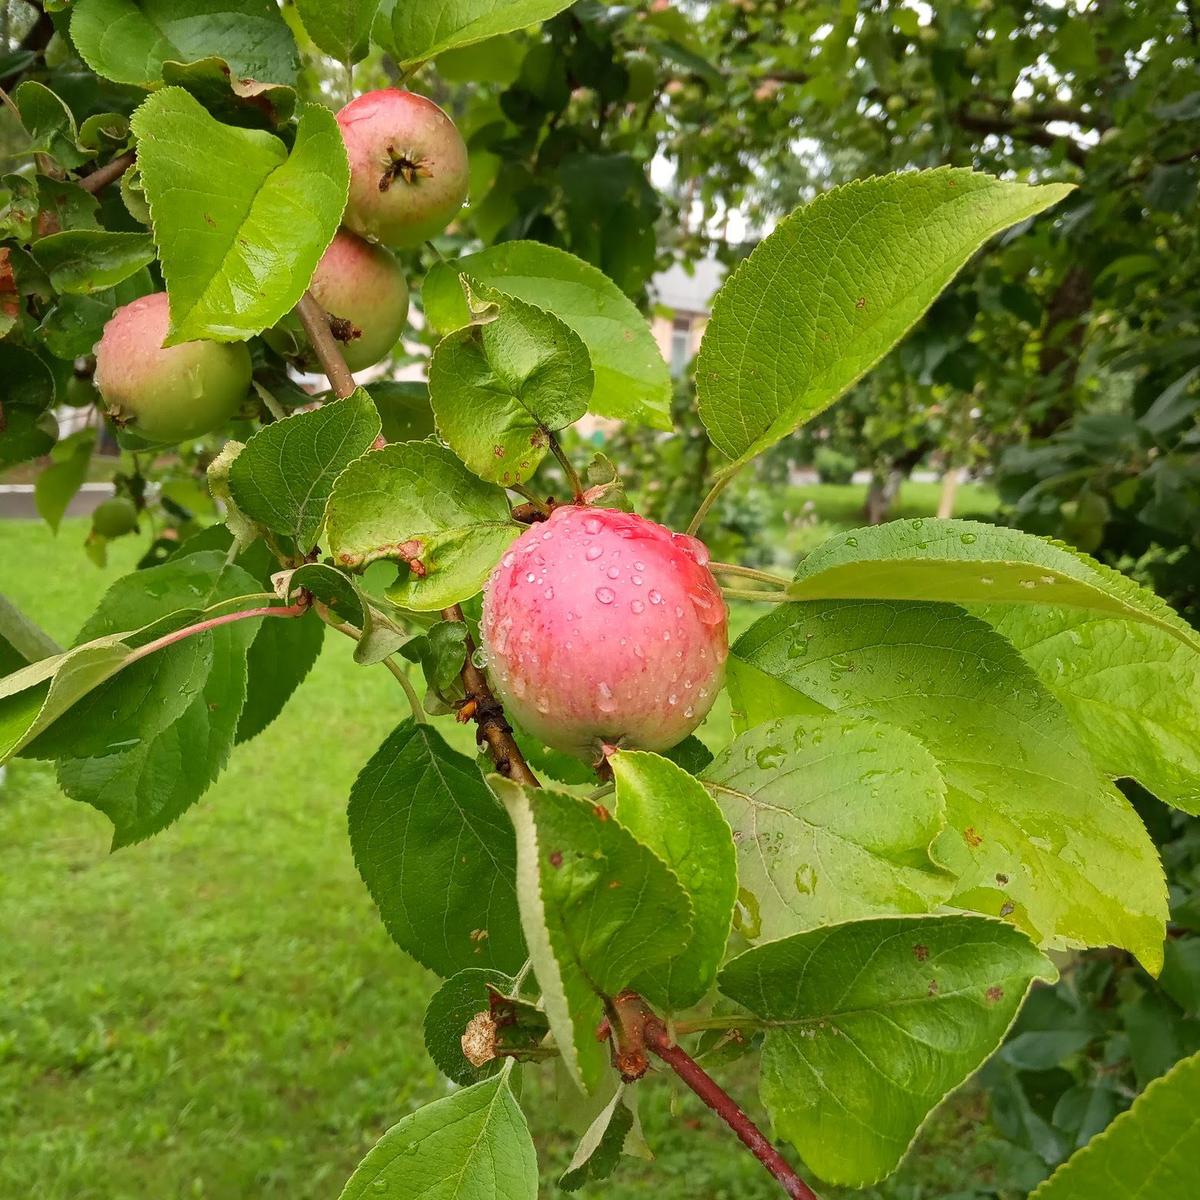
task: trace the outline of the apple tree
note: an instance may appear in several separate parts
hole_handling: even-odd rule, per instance
[[[590,1101],[594,1118],[561,1184],[602,1181],[637,1142],[637,1098],[653,1062],[699,1095],[791,1197],[815,1195],[790,1160],[831,1185],[867,1187],[896,1168],[935,1105],[992,1056],[1038,982],[1053,980],[1067,950],[1111,945],[1160,970],[1168,905],[1162,867],[1144,824],[1113,780],[1130,777],[1185,812],[1199,803],[1193,747],[1162,735],[1161,713],[1195,729],[1200,635],[1149,590],[1054,540],[971,522],[921,519],[836,535],[784,576],[709,557],[711,506],[739,471],[833,404],[888,355],[981,249],[1025,223],[1042,229],[1072,189],[948,167],[852,180],[796,209],[732,272],[717,297],[696,368],[697,411],[715,454],[713,483],[683,529],[632,512],[618,462],[572,455],[566,432],[589,413],[671,433],[669,374],[636,304],[654,237],[648,221],[630,244],[608,224],[641,220],[655,204],[579,214],[570,185],[544,209],[546,240],[480,233],[476,201],[452,238],[440,238],[473,190],[473,147],[447,111],[416,91],[434,59],[488,77],[517,34],[524,82],[496,120],[518,124],[556,67],[561,21],[587,22],[558,2],[275,5],[268,0],[78,0],[53,6],[52,29],[92,73],[62,94],[35,77],[13,88],[30,162],[4,181],[3,463],[51,455],[49,496],[68,488],[79,445],[60,448],[52,413],[83,379],[135,465],[94,530],[101,544],[141,519],[149,491],[181,511],[182,481],[202,467],[218,522],[178,518],[137,570],[110,587],[70,648],[58,648],[24,615],[1,608],[0,753],[53,760],[65,795],[106,813],[123,848],[187,819],[225,764],[283,711],[328,635],[397,681],[397,725],[347,787],[347,833],[358,869],[396,946],[442,978],[424,1019],[429,1054],[457,1088],[393,1125],[345,1184],[343,1195],[534,1197],[539,1175],[519,1092],[522,1072],[560,1069]],[[1042,1200],[1139,1190],[1184,1197],[1197,1146],[1197,1068],[1188,1059],[1038,1190]],[[358,384],[351,371],[390,355],[413,287],[433,343],[426,396]],[[565,103],[620,121],[637,116],[633,55],[613,75],[579,57]],[[760,1094],[781,1150],[697,1059],[716,1043],[759,1058]],[[298,37],[349,65],[375,54],[399,76],[332,109],[327,61],[300,62]],[[732,740],[715,757],[697,732],[722,690],[732,704]],[[610,163],[617,195],[648,190],[643,163]],[[730,645],[726,602],[761,606],[762,615]],[[474,725],[478,754],[456,751],[444,733],[454,719]],[[303,391],[295,367],[319,368],[327,389]]]

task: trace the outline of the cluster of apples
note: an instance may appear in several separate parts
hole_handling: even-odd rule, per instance
[[[381,360],[397,343],[407,318],[409,295],[403,270],[390,250],[414,247],[444,229],[464,202],[468,186],[468,155],[462,138],[451,119],[429,99],[401,89],[384,89],[362,95],[345,106],[337,117],[350,165],[350,190],[342,226],[318,264],[309,289],[328,314],[350,370],[360,370]],[[169,322],[167,293],[152,293],[114,311],[96,348],[95,384],[111,417],[150,443],[173,444],[211,432],[233,418],[247,397],[252,360],[246,344],[193,341],[163,348]],[[303,365],[313,365],[304,335],[287,319],[267,335],[274,345]]]

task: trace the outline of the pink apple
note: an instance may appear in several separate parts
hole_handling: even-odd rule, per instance
[[[409,303],[409,292],[401,266],[390,252],[345,230],[340,230],[320,261],[310,286],[315,297],[332,319],[332,327],[348,366],[354,372],[377,363],[395,346],[405,325]]]
[[[118,308],[109,320],[95,349],[96,362],[93,382],[113,420],[150,441],[169,444],[205,435],[223,426],[237,413],[249,390],[252,367],[250,354],[246,344],[192,341],[164,348],[169,322],[167,293],[154,293]]]
[[[722,682],[727,646],[726,608],[702,543],[631,513],[584,506],[557,507],[548,521],[530,526],[503,557],[485,585],[481,635],[491,681],[512,719],[547,745],[587,760],[598,761],[606,745],[663,751],[677,744],[697,727],[711,708]]]
[[[413,247],[441,232],[458,212],[467,196],[469,179],[467,149],[455,125],[442,109],[426,98],[401,89],[391,88],[366,93],[347,104],[336,116],[349,157],[351,180],[344,224],[357,233],[393,247]]]

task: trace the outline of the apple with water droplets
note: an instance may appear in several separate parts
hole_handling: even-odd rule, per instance
[[[450,117],[434,102],[404,89],[386,88],[363,94],[345,106],[336,116],[347,152],[351,174],[348,202],[343,221],[352,231],[395,248],[414,247],[441,232],[457,213],[468,195],[469,167],[466,145]]]
[[[113,421],[150,441],[166,445],[202,436],[224,426],[238,411],[249,391],[252,368],[250,353],[245,344],[196,340],[164,348],[169,325],[168,294],[154,292],[117,309],[110,318],[95,349],[94,383]]]
[[[721,688],[728,644],[726,608],[702,543],[635,514],[586,506],[565,505],[555,508],[546,522],[533,525],[514,542],[486,582],[480,633],[492,686],[515,722],[549,746],[594,763],[613,747],[664,751],[679,743],[703,721]]]

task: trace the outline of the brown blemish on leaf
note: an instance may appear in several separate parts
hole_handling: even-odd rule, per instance
[[[621,886],[620,880],[610,880],[607,886],[609,890],[615,890]]]
[[[973,826],[969,826],[963,832],[964,840],[972,847],[977,847],[982,843],[983,839],[976,831]]]
[[[867,301],[865,296],[861,296],[856,299],[855,306],[856,310],[861,310],[865,309]]]
[[[1005,885],[1009,883],[1009,875],[1002,873],[996,873],[995,878],[998,885]]]
[[[593,811],[598,820],[604,822],[608,820],[610,816],[609,810],[602,804],[597,803],[593,805]]]
[[[927,990],[927,994],[932,997],[936,995],[938,991],[938,984],[936,979],[930,979]]]
[[[1002,999],[1004,995],[1003,988],[997,985],[993,985],[988,988],[985,993],[985,997],[989,1003],[995,1003]]]
[[[1006,917],[1014,911],[1015,905],[1010,901],[1005,901],[998,912],[1001,917]]]
[[[913,946],[913,953],[918,962],[925,962],[929,956],[929,952],[928,947],[922,944],[918,944]]]
[[[506,452],[502,445],[498,444],[494,446],[493,451],[494,456],[498,459],[504,457]]]
[[[563,856],[562,852],[556,850],[548,856],[550,864],[556,869],[561,868],[563,861]]]

